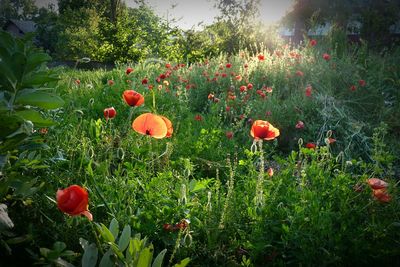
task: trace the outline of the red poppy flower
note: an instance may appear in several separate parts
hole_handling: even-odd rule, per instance
[[[373,196],[379,201],[383,203],[387,203],[391,201],[391,196],[387,193],[387,189],[385,188],[381,189],[379,189],[373,190]]]
[[[317,42],[315,39],[311,39],[309,43],[311,47],[312,46],[313,47],[314,46],[318,43]]]
[[[63,212],[68,214],[72,216],[82,215],[86,216],[90,220],[94,219],[92,215],[88,210],[88,195],[87,191],[83,188],[77,185],[71,185],[70,187],[63,189],[64,190],[59,189],[56,194],[57,205],[59,209]]]
[[[228,112],[232,109],[231,108],[230,106],[226,106],[226,112]]]
[[[81,81],[78,79],[76,79],[75,82],[77,85],[80,85]]]
[[[148,83],[148,79],[147,78],[143,78],[145,79],[142,79],[141,83],[143,84],[141,85],[146,85]]]
[[[226,131],[226,136],[228,139],[232,139],[233,137],[233,132],[232,131],[228,131],[227,133]]]
[[[265,56],[262,54],[260,54],[257,56],[259,61],[261,61],[265,60]]]
[[[213,100],[214,98],[214,94],[210,93],[208,96],[209,101],[210,100]]]
[[[104,112],[104,116],[107,120],[110,119],[114,118],[116,115],[116,109],[115,111],[114,107],[112,107],[104,109],[103,114]]]
[[[114,85],[114,81],[112,80],[108,80],[108,85],[110,86]]]
[[[232,66],[232,64],[228,63],[226,64],[226,68],[231,68]]]
[[[197,114],[195,117],[195,120],[198,121],[202,121],[203,119],[201,115]]]
[[[305,94],[307,97],[311,97],[312,91],[312,87],[313,86],[309,85],[306,87]]]
[[[323,55],[323,59],[327,61],[328,61],[332,58],[331,57],[329,54],[325,53]]]
[[[359,85],[362,87],[364,87],[366,84],[365,80],[362,80],[362,79],[358,81]]]
[[[308,143],[304,146],[306,146],[306,148],[311,149],[315,149],[316,148],[316,144],[314,143]]]
[[[351,87],[350,85],[350,90],[353,91],[354,91],[358,88],[354,85],[352,85]]]
[[[235,80],[240,81],[242,80],[242,76],[240,75],[236,75],[235,78]]]
[[[165,79],[166,78],[166,74],[160,74],[159,77],[161,79]]]
[[[166,125],[167,129],[167,133],[165,137],[169,138],[170,137],[172,136],[173,131],[173,127],[172,123],[169,119],[164,116],[161,116],[160,114],[160,116],[164,121]]]
[[[248,68],[248,64],[246,62],[244,65],[244,68]]]
[[[166,63],[165,67],[168,69],[171,68],[171,64],[170,63]]]
[[[305,127],[304,122],[300,121],[298,121],[295,127],[297,129],[303,129]]]
[[[298,70],[297,72],[296,70],[296,75],[300,77],[303,77],[304,75],[304,73],[302,71]]]
[[[123,98],[124,100],[128,105],[132,107],[135,106],[139,106],[143,104],[144,102],[144,97],[139,93],[133,90],[125,90],[123,94]]]
[[[253,84],[251,83],[250,82],[247,86],[247,89],[251,90],[253,88]]]
[[[148,135],[154,138],[159,139],[166,137],[168,130],[166,123],[163,118],[157,115],[150,113],[144,113],[136,118],[133,122],[132,125],[133,130],[143,135]],[[172,128],[172,123],[171,126]]]
[[[129,67],[126,69],[126,74],[128,75],[135,70],[132,69],[134,68]]]
[[[243,92],[247,91],[247,87],[243,85],[241,86],[240,87],[240,91]]]
[[[256,139],[271,140],[275,139],[276,137],[280,135],[280,131],[267,121],[260,120],[256,120],[252,125],[250,133],[252,137]]]
[[[388,187],[388,183],[380,179],[376,178],[371,178],[367,180],[367,182],[371,188],[375,190],[376,189],[381,189],[386,188]]]
[[[224,78],[228,76],[227,75],[226,73],[222,73],[221,76],[222,77]]]
[[[264,87],[263,89],[268,93],[272,93],[273,91],[272,87]]]

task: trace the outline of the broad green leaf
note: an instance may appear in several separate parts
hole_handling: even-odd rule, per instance
[[[152,267],[162,267],[162,263],[165,255],[167,251],[167,249],[165,249],[161,251],[157,256],[154,261],[152,265]]]
[[[59,77],[58,77],[54,75],[50,75],[48,71],[40,71],[36,72],[29,73],[31,74],[29,75],[25,75],[20,86],[20,88],[31,88],[35,86],[43,85],[49,82],[51,82],[59,80]]]
[[[84,250],[84,253],[82,257],[82,267],[95,267],[98,259],[98,250],[95,244],[94,243],[90,244],[84,239],[80,238],[79,240],[81,245]]]
[[[25,110],[19,111],[16,112],[17,116],[18,116],[23,119],[26,120],[32,121],[35,127],[47,127],[51,126],[55,124],[54,121],[53,121],[49,119],[44,119],[40,113],[40,112],[30,109],[29,110]]]
[[[25,55],[19,52],[17,52],[12,55],[10,64],[9,66],[14,74],[14,75],[18,81],[22,80],[22,79],[24,72],[26,63],[26,59]]]
[[[114,265],[111,259],[110,258],[111,254],[112,256],[112,252],[111,247],[103,256],[100,262],[99,267],[114,267]]]
[[[186,265],[190,262],[190,258],[186,258],[184,259],[180,262],[174,265],[174,267],[183,267],[188,266]]]
[[[17,96],[16,101],[17,104],[28,105],[45,109],[56,109],[62,107],[64,104],[64,102],[59,96],[43,92],[37,91],[36,92],[23,94]]]
[[[56,241],[53,246],[53,249],[59,252],[61,252],[66,248],[66,244],[62,242],[58,241]]]
[[[40,52],[36,52],[38,53],[33,53],[28,56],[26,65],[25,70],[25,72],[30,72],[42,64],[51,60],[51,58],[48,54]]]
[[[151,262],[153,254],[153,247],[152,245],[142,250],[139,256],[139,258],[137,266],[144,267],[149,267],[151,264]]]
[[[110,223],[109,229],[110,231],[113,235],[115,239],[117,239],[119,231],[119,225],[118,221],[114,218],[113,218]]]
[[[101,234],[101,235],[107,243],[108,242],[114,242],[115,240],[114,236],[113,235],[107,227],[103,224],[101,224],[100,228],[99,226],[99,230]]]
[[[123,230],[119,239],[118,246],[121,251],[124,251],[127,247],[129,244],[129,243],[131,236],[131,229],[129,225],[126,225]]]

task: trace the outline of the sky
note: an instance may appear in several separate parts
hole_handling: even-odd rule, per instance
[[[176,18],[180,20],[175,24],[183,29],[189,29],[194,25],[196,29],[200,28],[196,25],[201,22],[207,25],[213,23],[214,17],[219,14],[217,9],[213,7],[215,0],[146,0],[149,4],[158,15],[166,19]],[[270,24],[279,21],[281,17],[285,15],[286,11],[291,7],[293,0],[260,0],[261,4],[260,11],[260,19],[266,24]],[[56,3],[58,0],[35,0],[36,4],[41,7],[45,6],[49,3]],[[135,7],[135,4],[133,0],[125,0],[126,4],[131,7]],[[173,9],[172,5],[176,5]]]

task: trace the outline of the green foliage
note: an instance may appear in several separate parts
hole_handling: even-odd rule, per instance
[[[166,249],[162,250],[153,260],[153,254],[154,248],[152,244],[148,242],[147,238],[141,238],[140,233],[132,237],[131,233],[131,229],[129,225],[125,225],[120,235],[119,232],[119,224],[117,220],[113,218],[108,228],[103,224],[97,224],[97,230],[101,238],[102,244],[98,239],[98,247],[93,243],[89,244],[89,242],[82,238],[80,238],[80,243],[84,251],[82,258],[82,266],[85,267],[102,266],[102,267],[119,265],[135,267],[147,266],[158,267],[163,266],[164,257],[167,251]],[[175,264],[174,267],[185,267],[190,260],[186,259],[179,264]],[[103,255],[100,259],[99,255],[99,250]],[[98,261],[100,265],[96,265]]]
[[[47,147],[42,138],[34,132],[40,127],[48,127],[56,124],[45,111],[62,107],[64,103],[60,97],[52,93],[54,82],[58,80],[58,76],[46,68],[45,64],[51,58],[46,54],[38,51],[28,42],[12,38],[8,33],[1,32],[0,52],[1,56],[0,69],[4,70],[0,74],[0,83],[1,89],[0,93],[1,101],[0,105],[1,115],[0,156],[0,169],[5,173],[1,185],[0,196],[4,197],[11,186],[17,195],[27,196],[36,190],[33,186],[35,179],[24,178],[18,170],[27,169],[33,170],[43,168],[43,163],[37,151]]]

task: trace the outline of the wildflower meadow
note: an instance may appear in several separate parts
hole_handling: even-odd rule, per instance
[[[398,266],[400,262],[400,196],[399,192],[400,162],[400,89],[400,50],[396,47],[379,52],[369,49],[365,43],[347,44],[344,51],[337,37],[309,38],[297,46],[283,42],[257,50],[241,49],[236,53],[223,53],[193,62],[156,59],[119,63],[111,69],[84,70],[73,67],[46,67],[52,58],[29,41],[0,32],[0,266],[7,266],[234,266]]]

